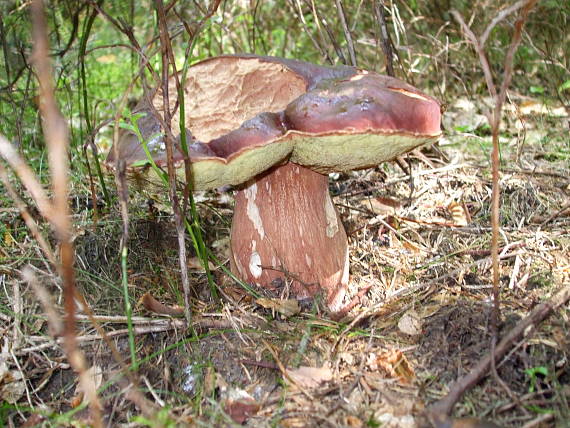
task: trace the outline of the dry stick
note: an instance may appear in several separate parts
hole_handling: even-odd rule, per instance
[[[518,10],[527,4],[528,0],[520,0],[512,5],[500,11],[491,21],[481,36],[479,40],[481,47],[484,47],[489,36],[494,27],[512,13]]]
[[[4,136],[0,135],[0,154],[15,172],[34,200],[39,211],[42,216],[51,223],[54,217],[54,209],[42,186],[35,176],[31,169],[21,157],[16,149]]]
[[[334,34],[325,18],[320,16],[320,20],[324,29],[329,39],[332,44],[336,54],[342,63],[346,65],[347,61],[343,53],[340,45],[337,41]],[[316,7],[314,12],[319,13],[316,11]]]
[[[190,287],[187,269],[187,256],[185,242],[185,231],[184,214],[181,209],[176,187],[176,174],[173,161],[174,141],[168,134],[165,139],[167,158],[167,165],[171,202],[175,218],[179,250],[179,259],[184,296],[184,313],[189,326],[191,323],[192,317],[190,309]],[[172,65],[173,71],[175,77],[177,90],[180,86],[169,36],[163,2],[162,0],[155,0],[155,5],[158,16],[159,32],[162,49],[162,81],[163,105],[165,126],[170,130],[171,124],[171,116],[169,98],[169,66]],[[185,171],[189,172],[187,166]]]
[[[395,76],[394,71],[393,65],[393,61],[392,42],[388,30],[386,22],[384,0],[376,0],[375,3],[375,11],[378,22],[378,25],[380,29],[380,38],[382,45],[382,50],[384,54],[386,63],[386,73],[390,76]]]
[[[545,302],[538,305],[531,311],[529,315],[519,322],[497,345],[493,353],[489,354],[484,358],[465,376],[457,380],[451,385],[449,393],[443,398],[430,407],[428,411],[435,414],[449,414],[456,402],[460,399],[463,394],[481,380],[486,375],[489,370],[492,358],[496,361],[503,357],[516,341],[522,338],[526,330],[530,327],[535,327],[570,300],[570,286],[566,286],[559,291],[551,298]]]
[[[325,58],[330,64],[334,65],[333,59],[329,56],[328,51],[328,47],[326,41],[320,21],[318,17],[318,13],[316,7],[315,0],[310,0],[311,12],[314,18],[314,24],[316,24],[318,37],[322,45],[322,48],[325,52]],[[305,4],[309,5],[309,1],[305,0]]]
[[[543,227],[548,223],[555,219],[566,211],[570,208],[570,202],[568,202],[559,210],[553,214],[543,221],[540,225],[540,227]]]
[[[293,10],[293,12],[297,15],[303,26],[306,34],[309,38],[313,44],[321,54],[328,62],[333,63],[329,56],[325,48],[315,39],[310,30],[305,19],[300,0],[289,0],[288,2]],[[317,20],[315,22],[320,31],[320,27]],[[294,3],[294,6],[290,4]]]
[[[58,264],[51,247],[48,241],[45,240],[38,227],[36,222],[30,214],[25,203],[19,196],[11,184],[8,177],[7,172],[2,164],[0,164],[0,181],[2,181],[9,195],[14,202],[32,235],[39,245],[45,255],[53,266],[57,266]]]
[[[491,352],[495,354],[495,344],[497,336],[497,330],[500,317],[500,304],[499,299],[500,273],[498,248],[499,244],[499,205],[500,193],[499,178],[500,158],[499,135],[501,114],[506,95],[512,76],[514,55],[520,43],[523,25],[529,13],[538,0],[526,0],[520,17],[515,24],[515,30],[503,64],[504,72],[499,92],[496,88],[489,63],[484,50],[484,44],[493,27],[517,8],[501,11],[495,19],[491,21],[484,34],[484,40],[478,39],[465,22],[459,12],[455,10],[451,12],[473,45],[479,57],[488,89],[495,102],[495,106],[492,116],[488,118],[492,129],[492,139],[493,147],[491,156],[492,168],[492,190],[491,225],[492,229],[491,244],[491,250],[493,273],[493,314],[491,322],[492,329]],[[507,387],[498,377],[494,365],[490,366],[500,385]],[[510,389],[506,388],[507,393],[511,396]]]
[[[344,8],[341,0],[335,0],[336,8],[340,18],[344,33],[347,43],[352,66],[356,67],[357,65],[355,52],[351,33],[347,23]]]
[[[500,192],[499,179],[499,169],[500,165],[499,152],[499,131],[503,105],[506,99],[507,91],[511,81],[512,76],[514,55],[521,41],[522,30],[528,14],[538,0],[530,0],[525,2],[526,3],[519,18],[515,24],[515,30],[506,56],[504,62],[504,77],[497,97],[493,116],[492,131],[493,146],[492,159],[492,180],[493,184],[492,195],[492,245],[493,267],[493,281],[494,285],[493,289],[494,299],[493,334],[491,341],[491,351],[494,355],[500,313],[499,304],[499,262],[498,258],[499,212],[499,196]],[[499,376],[496,370],[494,358],[492,361],[491,368],[494,376],[497,381],[514,401],[521,403],[506,384]],[[489,27],[496,24],[497,21],[493,21],[487,29],[490,33]],[[528,415],[528,411],[521,405],[521,409]]]
[[[54,197],[53,208],[57,214],[52,217],[52,224],[60,244],[61,270],[63,282],[65,315],[64,332],[64,348],[70,363],[79,376],[79,382],[88,397],[95,427],[103,427],[101,407],[93,380],[86,371],[86,362],[84,357],[77,347],[75,325],[75,290],[74,253],[71,232],[70,216],[68,202],[68,176],[69,170],[67,153],[69,142],[67,125],[58,108],[55,99],[52,78],[53,71],[49,60],[47,27],[42,0],[34,0],[31,5],[31,17],[33,26],[33,61],[36,69],[41,98],[40,111],[43,119],[42,124],[45,137],[47,144]]]

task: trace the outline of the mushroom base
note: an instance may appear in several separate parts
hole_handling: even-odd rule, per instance
[[[289,163],[274,168],[250,181],[236,194],[234,214],[231,233],[232,271],[244,281],[280,293],[288,286],[291,295],[299,299],[311,298],[320,293],[326,298],[327,305],[331,311],[340,310],[347,286],[349,270],[347,237],[328,190],[328,177],[296,164]]]

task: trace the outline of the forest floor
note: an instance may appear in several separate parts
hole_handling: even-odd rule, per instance
[[[216,302],[195,256],[190,256],[189,265],[192,288],[193,333],[189,333],[182,318],[171,318],[147,311],[139,301],[146,292],[169,307],[182,303],[176,233],[172,216],[160,200],[149,206],[145,193],[130,194],[129,293],[134,306],[134,334],[140,391],[157,407],[164,407],[163,426],[248,426],[415,427],[425,423],[421,415],[427,406],[445,395],[453,381],[467,372],[490,351],[492,299],[490,257],[490,138],[478,109],[466,100],[458,100],[446,112],[446,133],[438,147],[409,155],[406,162],[412,169],[411,177],[394,162],[368,171],[331,175],[331,191],[350,239],[351,294],[370,286],[360,303],[341,320],[333,320],[317,303],[299,311],[294,302],[256,299],[214,266],[213,274],[223,296]],[[535,306],[570,281],[570,161],[569,118],[565,110],[520,98],[504,123],[502,136],[501,221],[501,337]],[[5,226],[0,253],[2,354],[0,360],[2,400],[18,403],[18,411],[4,405],[1,418],[16,426],[43,422],[53,426],[79,425],[89,417],[83,395],[58,343],[49,336],[45,314],[32,289],[19,279],[22,267],[30,262],[41,284],[53,294],[58,308],[62,299],[59,281],[27,232],[16,208],[1,208],[0,219]],[[455,408],[454,416],[483,418],[505,427],[569,426],[570,414],[570,311],[566,306],[526,335],[496,366],[502,385],[491,374],[465,395]],[[122,225],[117,207],[95,218],[86,198],[87,190],[76,184],[73,201],[78,286],[105,329],[124,357],[130,355],[118,253]],[[140,416],[141,410],[126,398],[116,362],[90,322],[80,314],[78,340],[92,367],[109,426],[161,426]],[[228,191],[196,194],[207,243],[218,258],[227,261],[233,199]]]

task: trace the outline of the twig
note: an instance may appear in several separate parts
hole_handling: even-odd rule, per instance
[[[321,56],[329,62],[332,63],[327,51],[315,38],[309,28],[304,16],[304,12],[303,11],[299,0],[289,0],[288,4],[294,3],[295,6],[291,5],[293,11],[298,17],[302,24],[306,34],[316,48],[321,54]],[[317,19],[315,22],[320,31],[320,25]],[[315,13],[315,11],[312,12]]]
[[[478,260],[466,266],[462,266],[444,275],[427,282],[418,284],[410,287],[400,289],[388,296],[391,298],[400,298],[418,290],[440,284],[445,280],[456,276],[463,271],[467,271],[476,266],[478,271],[488,268],[490,261],[492,265],[492,257],[490,256],[483,259]],[[499,259],[506,259],[522,254],[519,252],[507,253],[505,249],[509,248],[507,245],[499,256]]]
[[[390,76],[395,76],[394,71],[393,65],[393,61],[392,42],[388,30],[386,21],[384,0],[375,0],[375,9],[376,17],[378,21],[378,25],[380,29],[380,37],[382,49],[385,59],[386,73]]]
[[[175,141],[168,132],[165,138],[167,159],[167,165],[171,205],[174,213],[178,240],[179,254],[179,259],[184,296],[184,314],[189,325],[191,323],[190,294],[190,288],[187,267],[184,214],[181,208],[176,187],[176,175],[173,158],[174,148]],[[160,39],[162,50],[162,85],[163,107],[164,120],[166,128],[170,129],[171,125],[171,117],[169,97],[169,68],[173,67],[173,74],[177,89],[177,93],[180,93],[180,84],[168,31],[164,6],[162,0],[155,0],[155,7],[157,11]],[[187,165],[185,170],[189,171]],[[189,178],[187,173],[187,182]]]
[[[79,382],[89,398],[89,403],[92,413],[94,427],[103,427],[101,411],[102,407],[97,396],[97,392],[92,379],[87,372],[85,358],[77,347],[75,325],[75,291],[74,250],[72,241],[68,199],[68,176],[69,172],[67,151],[69,143],[67,125],[60,112],[55,99],[52,78],[53,72],[49,58],[48,36],[47,27],[42,0],[34,0],[31,5],[31,13],[33,33],[33,61],[36,69],[41,100],[40,111],[43,119],[42,124],[45,137],[49,150],[49,160],[54,197],[52,206],[56,214],[51,219],[57,237],[60,244],[61,272],[63,281],[65,313],[64,336],[64,347],[70,363],[79,376]]]
[[[481,36],[479,40],[482,47],[485,45],[491,32],[497,24],[504,20],[507,16],[525,6],[528,0],[520,0],[512,5],[504,9],[497,14],[491,21]]]
[[[570,208],[570,202],[568,202],[559,210],[553,214],[543,221],[540,225],[540,227],[544,227],[545,225],[553,220],[562,214]]]
[[[52,224],[54,216],[54,209],[45,191],[31,169],[19,155],[17,150],[4,136],[0,135],[0,154],[15,172],[34,200],[41,215]]]
[[[484,357],[468,374],[454,382],[450,387],[449,393],[442,399],[437,402],[428,409],[429,413],[440,414],[449,414],[455,405],[460,399],[464,393],[480,381],[488,372],[490,368],[492,359],[498,360],[502,358],[513,345],[517,341],[522,338],[529,327],[535,327],[570,300],[570,286],[566,286],[559,291],[551,298],[545,302],[540,304],[533,309],[528,316],[522,320],[497,344],[494,354],[490,354]]]
[[[109,332],[93,334],[89,334],[77,336],[77,342],[81,345],[101,340],[107,342],[110,338],[128,335],[130,331],[136,335],[162,333],[177,329],[186,330],[188,326],[185,320],[179,319],[169,319],[161,318],[148,321],[135,326],[130,330],[128,328],[115,330]],[[26,355],[31,352],[35,352],[60,346],[64,344],[63,338],[59,337],[54,339],[50,337],[40,336],[28,336],[25,338],[32,342],[36,341],[45,341],[36,345],[18,349],[15,355]],[[200,318],[193,321],[192,326],[197,329],[202,330],[212,329],[216,330],[231,329],[233,325],[223,320],[216,320]],[[119,317],[122,318],[119,322],[123,324],[127,322],[125,317]],[[104,320],[109,317],[95,317],[96,319],[101,318]],[[137,383],[131,382],[136,389]]]
[[[57,266],[58,264],[51,247],[48,241],[44,238],[39,229],[37,224],[34,219],[30,214],[25,203],[19,196],[11,184],[4,166],[0,163],[0,181],[2,181],[10,197],[11,197],[35,240],[37,241],[43,252],[53,266]]]
[[[493,113],[488,119],[492,129],[492,140],[493,146],[491,155],[492,171],[491,225],[492,229],[491,242],[491,249],[493,272],[493,296],[494,308],[491,323],[493,340],[496,340],[497,328],[500,317],[499,288],[500,272],[498,248],[499,244],[499,230],[500,212],[499,208],[500,198],[499,170],[500,166],[500,154],[499,135],[502,110],[512,77],[514,55],[521,41],[522,29],[529,13],[538,0],[525,0],[519,2],[512,7],[501,12],[492,20],[482,37],[478,39],[465,22],[459,12],[455,10],[451,12],[474,47],[477,52],[484,74],[488,90],[495,102]],[[516,23],[511,42],[503,63],[504,72],[499,92],[494,82],[487,56],[484,50],[485,41],[495,25],[518,8],[519,3],[523,8],[520,16]]]
[[[276,352],[270,344],[266,340],[262,339],[261,340],[266,349],[270,352],[283,376],[290,382],[294,385],[306,396],[312,401],[314,400],[314,397],[308,392],[297,382],[290,376],[287,370],[283,364],[280,360]]]
[[[348,25],[346,19],[344,8],[341,0],[335,0],[336,7],[343,29],[346,40],[347,41],[348,49],[351,61],[351,65],[355,67],[357,66],[356,56],[353,42],[351,33]]]

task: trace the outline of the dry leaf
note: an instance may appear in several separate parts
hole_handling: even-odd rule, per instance
[[[349,415],[348,414],[345,421],[345,425],[349,427],[359,428],[364,426],[364,424],[362,420],[355,416]]]
[[[285,418],[281,420],[279,425],[285,428],[303,428],[307,426],[307,420],[305,417],[301,418],[297,417],[288,417],[290,418]]]
[[[433,420],[433,424],[435,428],[500,428],[499,426],[489,421],[480,420],[475,418],[462,418],[458,419],[449,417],[443,414],[432,414],[431,417]]]
[[[220,391],[223,402],[224,411],[236,422],[240,424],[245,423],[248,418],[256,414],[260,408],[260,406],[251,395],[244,390],[239,388],[229,386],[223,377],[216,372],[216,384]]]
[[[247,421],[248,418],[256,414],[260,410],[260,405],[254,399],[250,397],[251,398],[244,398],[236,400],[227,400],[224,404],[224,410],[236,423],[243,424]]]
[[[144,308],[151,312],[162,315],[176,316],[180,316],[184,315],[184,308],[177,306],[168,306],[156,300],[151,294],[147,292],[140,298],[139,302]]]
[[[9,247],[14,246],[12,245],[16,242],[15,241],[13,237],[9,231],[6,231],[4,234],[4,246]]]
[[[398,327],[400,331],[404,333],[409,335],[414,336],[421,334],[422,328],[422,324],[420,316],[415,310],[409,310],[401,317],[398,323]]]
[[[203,267],[202,261],[197,257],[192,257],[188,258],[187,263],[188,268],[192,270],[196,270],[201,272],[205,272],[205,270]],[[210,270],[215,270],[215,266],[212,262],[208,261],[208,266]]]
[[[3,360],[0,364],[0,398],[4,401],[11,404],[18,402],[25,392],[25,388],[24,377],[21,371],[15,369],[11,371]],[[4,360],[1,356],[0,358]]]
[[[10,343],[8,343],[8,336],[5,336],[4,343],[0,356],[0,398],[4,401],[11,404],[18,402],[25,392],[25,382],[23,373],[17,369],[10,369],[7,362],[12,358],[8,350],[10,347]]]
[[[316,388],[322,383],[332,380],[332,371],[327,367],[319,368],[302,366],[296,369],[286,369],[287,376],[292,379],[297,386],[304,388]]]
[[[417,245],[407,241],[403,241],[402,243],[403,247],[412,253],[416,254],[420,254],[422,251],[422,249],[418,246]]]
[[[384,197],[379,197],[375,198],[372,198],[361,201],[361,205],[366,208],[379,215],[396,215],[397,210],[401,208],[401,202],[395,199]]]
[[[300,307],[298,301],[294,299],[274,299],[260,298],[256,300],[256,303],[265,308],[280,313],[283,317],[287,318],[297,314],[300,312]]]
[[[447,209],[451,215],[453,220],[454,225],[462,227],[466,226],[470,223],[471,219],[468,211],[463,204],[461,204],[456,202],[452,202],[448,205]]]
[[[373,353],[369,358],[368,365],[371,369],[383,371],[388,378],[398,379],[402,383],[406,384],[411,382],[415,377],[414,371],[404,354],[399,350],[390,350],[380,354],[376,358]]]
[[[91,379],[91,386],[96,390],[101,386],[103,378],[103,373],[101,367],[97,365],[93,365],[86,371],[85,375]],[[75,408],[79,406],[82,402],[87,400],[88,395],[87,391],[84,391],[80,381],[76,386],[75,390],[75,394],[72,398],[70,403],[71,407]]]

